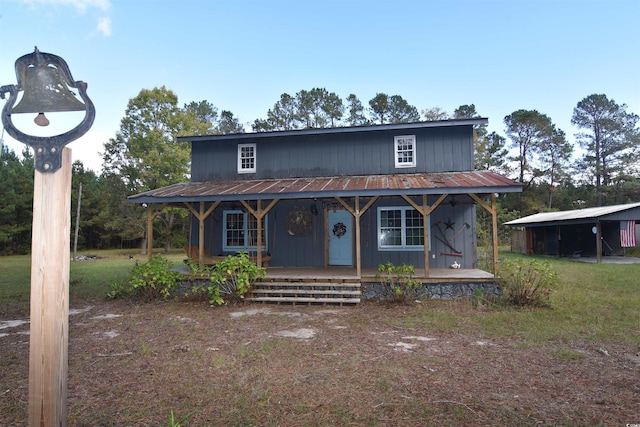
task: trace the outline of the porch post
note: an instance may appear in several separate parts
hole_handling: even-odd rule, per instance
[[[493,252],[493,273],[496,277],[498,273],[498,243],[497,220],[497,206],[495,193],[492,193],[491,198],[491,204],[490,206],[474,193],[468,193],[470,197],[474,200],[483,208],[492,215],[492,230]]]
[[[494,276],[498,276],[498,243],[497,216],[497,206],[495,193],[492,193],[491,198],[492,229],[493,247],[493,272]]]
[[[368,201],[362,209],[360,209],[359,196],[355,196],[355,209],[353,209],[340,197],[336,196],[335,199],[349,212],[354,216],[356,223],[356,271],[358,276],[361,276],[361,264],[360,225],[360,219],[363,214],[378,200],[378,196],[375,196]],[[325,224],[325,228],[328,226]]]
[[[356,273],[359,278],[361,275],[361,256],[360,233],[361,233],[360,226],[360,215],[359,196],[355,196],[355,213],[356,227],[355,231],[356,235]]]
[[[258,198],[257,203],[256,215],[257,225],[257,245],[256,262],[257,266],[262,267],[262,217],[263,219],[262,212],[262,200]]]
[[[199,221],[199,234],[198,249],[199,251],[198,262],[201,266],[204,260],[204,239],[205,226],[204,222],[211,214],[217,207],[221,202],[216,200],[205,212],[205,202],[200,202],[199,206],[199,210],[197,212],[195,209],[190,203],[184,202],[185,205],[188,209]],[[191,256],[191,253],[186,255]],[[191,241],[188,242],[191,244]]]
[[[198,261],[199,265],[202,265],[204,261],[204,235],[205,227],[204,223],[205,217],[204,202],[201,201],[199,204],[199,213],[198,217],[199,223],[199,243],[198,247],[199,253],[199,259]]]
[[[273,199],[265,209],[262,209],[262,199],[258,199],[255,211],[246,200],[240,200],[240,203],[246,208],[248,212],[256,218],[257,224],[257,242],[256,265],[262,268],[262,220],[267,214],[275,205],[280,199]]]
[[[150,262],[152,257],[153,239],[153,221],[155,218],[155,214],[152,207],[152,204],[149,204],[147,208],[147,258]]]
[[[424,240],[423,244],[424,248],[424,263],[425,277],[428,278],[430,269],[429,254],[429,230],[428,223],[429,213],[428,207],[427,196],[425,193],[423,196],[423,230]]]

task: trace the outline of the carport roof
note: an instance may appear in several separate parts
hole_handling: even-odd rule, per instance
[[[521,192],[521,184],[490,171],[468,171],[466,172],[428,173],[385,175],[351,176],[317,177],[196,182],[188,182],[176,184],[128,197],[130,203],[179,203],[183,202],[252,200],[317,198],[361,196],[365,197],[402,195],[492,193]]]
[[[600,219],[609,219],[616,220],[610,216],[633,209],[638,209],[638,216],[640,219],[640,203],[625,204],[572,210],[555,212],[539,213],[504,223],[505,225],[514,226],[527,226],[554,225],[571,222],[578,223],[586,223],[595,222]]]

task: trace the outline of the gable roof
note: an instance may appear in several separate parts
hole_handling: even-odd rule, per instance
[[[281,131],[257,132],[234,134],[207,135],[197,136],[181,136],[177,137],[177,141],[188,141],[192,142],[205,141],[241,140],[246,139],[263,139],[293,136],[311,135],[345,134],[362,132],[395,131],[405,131],[429,128],[479,125],[488,123],[488,118],[475,118],[471,119],[458,119],[405,123],[398,123],[375,125],[343,127],[321,128],[310,128]]]
[[[559,225],[567,223],[594,223],[598,220],[640,219],[640,203],[626,204],[589,208],[564,211],[540,213],[528,216],[512,221],[506,222],[505,225],[514,226]],[[626,212],[629,215],[619,215]]]
[[[431,173],[356,176],[315,177],[274,179],[192,182],[180,183],[134,195],[128,198],[131,203],[175,203],[205,201],[232,201],[240,199],[258,200],[316,198],[314,197],[393,196],[402,195],[492,193],[521,192],[521,184],[490,171],[467,171],[465,172]]]

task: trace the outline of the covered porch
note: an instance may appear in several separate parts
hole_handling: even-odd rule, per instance
[[[497,197],[499,193],[521,191],[520,184],[488,171],[408,174],[387,176],[338,177],[199,182],[181,183],[129,197],[130,202],[147,205],[148,255],[151,251],[154,219],[167,207],[178,207],[190,210],[194,223],[192,244],[198,246],[198,262],[204,262],[206,250],[205,241],[218,252],[220,234],[211,232],[212,222],[222,223],[219,212],[229,212],[229,205],[240,207],[242,213],[250,217],[254,224],[252,246],[263,250],[248,251],[258,265],[263,265],[263,258],[270,257],[266,281],[276,282],[371,283],[376,281],[377,265],[390,261],[397,265],[405,263],[416,266],[415,278],[423,283],[478,282],[493,281],[498,270]],[[412,218],[412,231],[423,243],[411,250],[384,250],[380,245],[380,211],[400,204],[416,212]],[[492,243],[488,272],[478,268],[475,220],[476,206],[490,213]],[[330,239],[339,240],[345,232],[352,233],[349,260],[344,266],[331,260]],[[314,231],[296,239],[296,220],[301,224],[312,222]],[[349,217],[336,224],[330,223],[330,214],[337,211],[343,212]],[[302,206],[298,211],[299,217],[291,218],[293,207]],[[266,219],[269,212],[274,212],[269,231]],[[285,220],[288,234],[282,231]],[[268,247],[265,241],[271,235]]]

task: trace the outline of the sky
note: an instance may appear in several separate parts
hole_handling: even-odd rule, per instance
[[[73,158],[98,173],[101,169],[103,144],[117,134],[128,103],[143,89],[165,86],[178,96],[179,106],[204,99],[220,110],[230,110],[250,132],[250,123],[265,116],[284,92],[291,94],[318,87],[345,98],[353,92],[365,105],[378,93],[401,96],[420,111],[437,106],[449,113],[461,105],[474,103],[479,114],[489,119],[489,130],[505,135],[504,117],[521,108],[546,113],[573,143],[578,129],[570,124],[575,105],[590,94],[604,94],[627,107],[627,111],[640,114],[640,0],[323,0],[0,0],[0,85],[16,84],[15,60],[38,49],[65,59],[74,78],[88,83],[87,93],[97,109],[94,123],[88,134],[69,144]],[[80,121],[71,113],[55,113],[50,127],[38,130],[28,118],[15,118],[14,125],[26,134],[51,136],[72,128]],[[3,133],[4,144],[19,155],[25,146]]]

